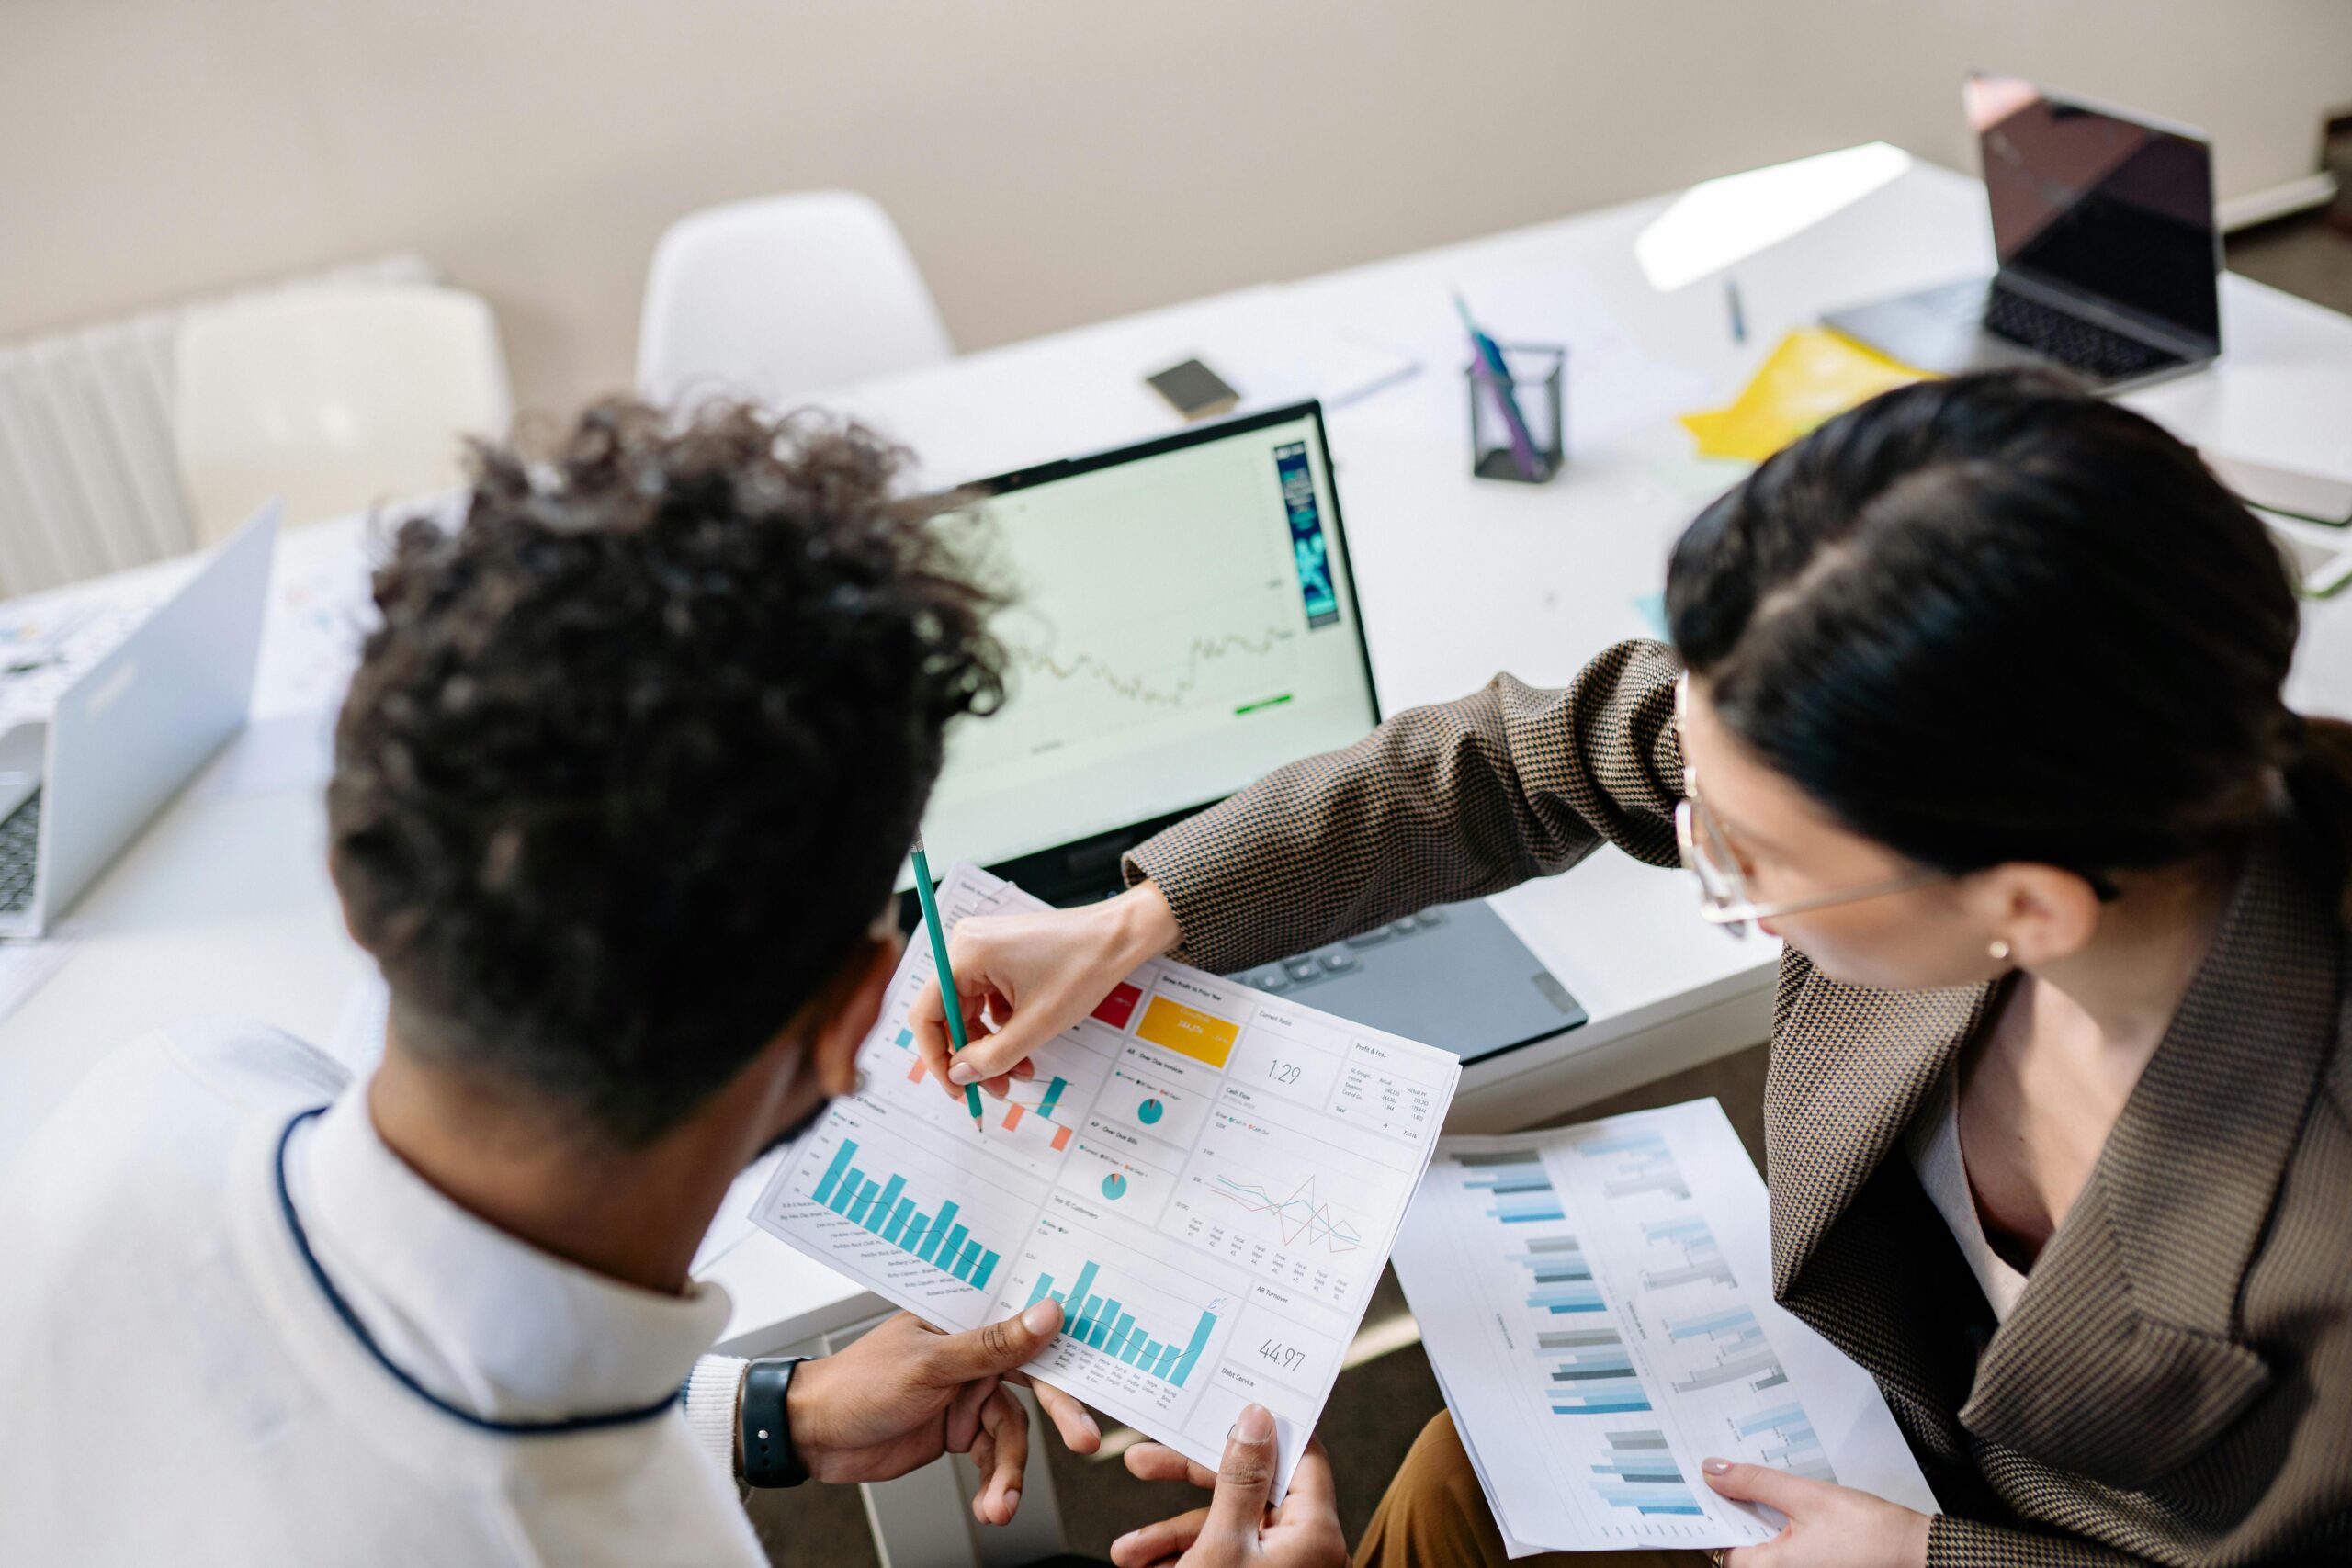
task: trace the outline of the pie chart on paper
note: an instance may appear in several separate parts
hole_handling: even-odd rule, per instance
[[[1127,1190],[1127,1179],[1122,1174],[1114,1172],[1104,1177],[1101,1184],[1101,1190],[1106,1199],[1116,1200],[1122,1197]]]
[[[1140,1122],[1148,1126],[1157,1123],[1162,1117],[1165,1109],[1161,1101],[1155,1098],[1147,1098],[1138,1105],[1137,1117]]]

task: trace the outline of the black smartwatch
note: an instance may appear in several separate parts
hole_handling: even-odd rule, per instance
[[[750,1360],[743,1376],[740,1399],[739,1437],[744,1484],[755,1488],[785,1488],[797,1486],[808,1479],[808,1472],[798,1457],[787,1426],[786,1395],[797,1367],[809,1358],[765,1358]]]

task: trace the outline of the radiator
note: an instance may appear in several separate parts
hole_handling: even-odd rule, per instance
[[[182,498],[172,429],[174,344],[180,318],[193,303],[0,347],[0,596],[13,596],[187,552],[194,546],[193,525]],[[356,283],[433,284],[440,279],[421,257],[403,255],[276,285],[279,288]]]

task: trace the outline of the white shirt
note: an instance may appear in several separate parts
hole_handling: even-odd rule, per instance
[[[1906,1136],[1907,1148],[1923,1189],[1952,1234],[1998,1322],[2005,1322],[2026,1288],[2027,1276],[1996,1253],[1984,1230],[1966,1172],[1959,1132],[1956,1073],[1945,1071]]]
[[[348,1073],[311,1046],[255,1025],[152,1033],[108,1056],[27,1145],[0,1189],[0,1563],[284,1565],[764,1564],[729,1474],[695,1439],[673,1394],[726,1323],[729,1303],[715,1286],[679,1298],[635,1289],[546,1255],[470,1215],[430,1188],[380,1143]],[[722,1441],[731,1422],[733,1363],[712,1358],[727,1414],[703,1423]],[[518,1433],[492,1424],[571,1422],[577,1429]],[[601,1426],[579,1419],[651,1411]]]

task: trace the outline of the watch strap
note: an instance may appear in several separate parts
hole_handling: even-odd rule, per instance
[[[786,1396],[795,1371],[807,1358],[758,1358],[748,1363],[743,1375],[739,1427],[744,1484],[756,1488],[786,1488],[798,1485],[809,1478],[792,1440],[787,1421]]]

